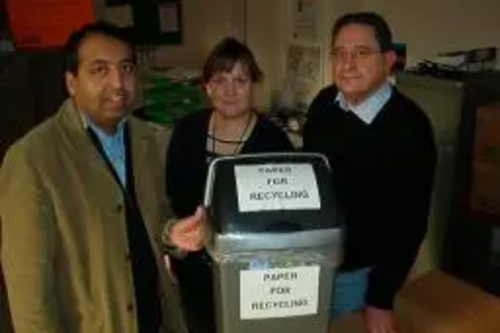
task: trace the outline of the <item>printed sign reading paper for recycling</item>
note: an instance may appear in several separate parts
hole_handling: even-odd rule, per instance
[[[279,210],[320,209],[321,204],[316,179],[312,165],[303,163],[296,164],[267,164],[255,165],[235,166],[235,174],[239,208],[240,212]]]
[[[240,272],[240,316],[242,320],[291,317],[296,316],[313,315],[317,313],[318,309],[319,278],[320,266],[300,266],[302,267],[283,268],[260,270],[248,270]]]

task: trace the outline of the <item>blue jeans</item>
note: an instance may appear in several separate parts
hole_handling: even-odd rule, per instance
[[[334,318],[344,313],[356,311],[362,309],[365,305],[365,298],[368,282],[368,276],[371,268],[367,267],[359,270],[347,272],[340,272],[336,273],[332,290],[332,295],[330,305],[330,317]]]

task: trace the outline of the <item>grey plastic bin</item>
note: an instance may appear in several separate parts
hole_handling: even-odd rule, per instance
[[[211,221],[207,249],[213,261],[215,312],[218,333],[277,333],[281,332],[320,333],[328,332],[329,308],[333,276],[342,259],[342,238],[341,217],[330,182],[330,169],[324,156],[318,154],[300,153],[274,154],[244,155],[219,158],[213,161],[209,168],[205,196],[205,203]]]

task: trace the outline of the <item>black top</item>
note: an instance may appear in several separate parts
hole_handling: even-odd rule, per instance
[[[193,214],[197,206],[202,204],[206,179],[209,163],[216,156],[211,152],[207,151],[207,142],[211,110],[202,110],[179,119],[175,124],[167,154],[166,187],[173,211],[178,217],[184,217]],[[191,252],[182,260],[173,260],[173,267],[176,272],[180,282],[180,288],[188,326],[190,333],[216,333],[213,292],[212,271],[209,258],[203,250],[199,252]],[[285,134],[276,126],[267,119],[259,115],[251,134],[241,147],[240,154],[253,153],[291,151],[293,147]]]
[[[436,150],[431,126],[424,112],[413,102],[394,89],[392,96],[371,124],[366,124],[353,113],[342,110],[335,101],[337,88],[330,86],[321,91],[311,104],[304,132],[304,150],[325,153],[331,164],[334,189],[344,210],[346,226],[345,259],[340,270],[352,270],[369,266],[373,268],[370,274],[366,300],[367,304],[379,308],[392,309],[394,297],[404,281],[416,257],[427,228],[427,221],[436,161]]]
[[[193,214],[197,206],[203,202],[205,183],[210,158],[214,156],[207,151],[207,138],[209,127],[209,120],[212,111],[206,109],[185,116],[177,121],[174,127],[167,154],[166,185],[167,193],[170,198],[173,211],[175,215],[182,218]],[[269,120],[261,115],[257,115],[258,119],[250,135],[241,148],[240,154],[255,153],[292,151],[293,147],[285,133]]]

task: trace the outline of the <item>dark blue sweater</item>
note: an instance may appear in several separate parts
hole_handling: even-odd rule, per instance
[[[424,112],[413,102],[394,89],[392,96],[371,124],[366,124],[353,113],[342,110],[335,101],[337,90],[331,86],[321,91],[311,104],[304,132],[304,150],[324,153],[328,158],[332,168],[332,184],[345,213],[346,229],[345,256],[341,269],[347,271],[369,266],[373,267],[370,274],[366,301],[369,305],[385,309],[392,309],[394,297],[404,281],[417,255],[421,241],[425,235],[436,160],[436,150],[431,126]]]

